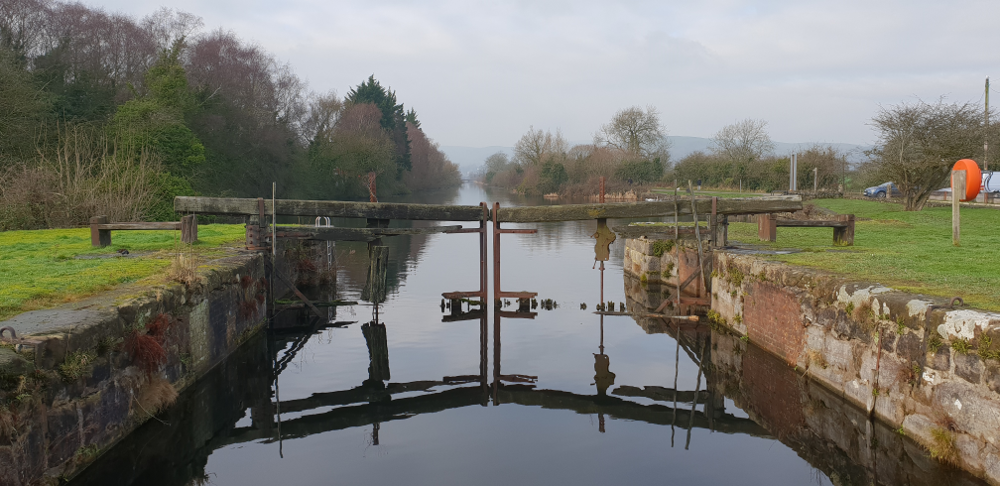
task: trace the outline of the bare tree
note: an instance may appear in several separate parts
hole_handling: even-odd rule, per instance
[[[538,165],[550,159],[564,159],[569,149],[568,144],[562,136],[561,132],[557,130],[555,135],[548,131],[536,130],[529,126],[529,131],[519,139],[514,148],[514,161],[525,167]]]
[[[952,165],[958,160],[964,158],[980,158],[983,153],[983,112],[977,107],[969,103],[947,103],[942,99],[933,105],[919,100],[914,103],[903,103],[886,108],[882,106],[870,123],[878,138],[877,146],[866,152],[871,161],[868,168],[878,178],[894,181],[903,195],[906,210],[921,210],[931,193],[947,183]]]
[[[760,159],[774,150],[774,145],[767,132],[767,122],[763,120],[757,120],[749,118],[726,126],[719,130],[712,139],[712,149],[715,154],[734,162],[747,162]]]
[[[774,151],[774,145],[767,132],[767,121],[748,118],[726,126],[719,130],[712,139],[712,150],[715,155],[727,161],[731,167],[731,174],[734,180],[738,178],[742,179],[751,163],[758,160]]]
[[[189,37],[196,32],[204,25],[202,19],[196,15],[165,7],[161,8],[142,19],[142,28],[151,34],[159,49],[168,49],[176,42]]]
[[[658,110],[652,106],[647,106],[645,110],[637,105],[617,111],[609,124],[602,126],[594,138],[595,145],[615,148],[630,155],[645,158],[651,158],[665,155],[669,147],[665,137],[666,133],[660,122]]]

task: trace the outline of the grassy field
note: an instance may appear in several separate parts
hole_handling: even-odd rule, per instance
[[[180,244],[180,231],[113,231],[113,245],[105,248],[91,248],[89,228],[0,232],[0,321],[22,312],[51,306],[80,299],[122,284],[147,279],[161,279],[174,258],[182,251],[208,257],[224,246],[243,241],[245,228],[241,225],[201,225],[199,229],[199,241],[190,246]],[[118,249],[126,249],[131,253],[130,257],[99,258],[116,254]]]
[[[946,297],[961,296],[966,303],[979,308],[1000,311],[1000,211],[994,209],[962,208],[962,247],[952,246],[951,209],[942,207],[928,208],[918,212],[904,212],[901,205],[855,200],[814,200],[810,203],[841,213],[868,219],[856,223],[855,245],[851,247],[833,247],[831,228],[778,228],[776,243],[759,242],[756,224],[736,223],[730,225],[730,240],[781,248],[798,248],[804,252],[772,257],[792,264],[828,270],[862,280],[876,282],[902,290]]]

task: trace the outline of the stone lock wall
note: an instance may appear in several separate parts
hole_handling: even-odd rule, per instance
[[[817,382],[927,448],[934,455],[959,466],[995,484],[1000,484],[1000,314],[952,307],[949,301],[901,292],[880,285],[851,282],[827,273],[768,261],[752,256],[715,252],[712,286],[712,320],[738,333]]]
[[[132,285],[54,309],[26,312],[0,324],[11,327],[30,342],[19,351],[4,346],[0,352],[0,484],[11,486],[53,484],[74,476],[109,448],[157,413],[142,406],[165,401],[159,395],[174,396],[199,379],[259,330],[266,320],[267,308],[264,258],[258,253],[236,252],[231,256],[215,260],[201,266],[197,283],[164,282],[158,285]],[[125,341],[131,333],[147,334],[150,323],[162,315],[171,322],[161,338],[166,361],[154,370],[145,370],[135,356],[129,355]],[[286,251],[278,251],[278,267],[292,283],[298,278],[298,265],[285,260]],[[274,280],[276,295],[282,295],[288,288],[279,280]]]
[[[698,267],[697,249],[690,246],[695,242],[681,239],[679,244],[673,240],[657,240],[641,237],[626,239],[623,265],[625,274],[643,282],[659,284],[669,288],[685,281]],[[683,294],[693,296],[707,296],[703,278],[696,278],[683,289]],[[706,272],[711,272],[711,262],[706,260]],[[656,249],[657,241],[660,241],[660,252]],[[664,246],[670,248],[663,252]],[[658,257],[656,253],[661,253]]]

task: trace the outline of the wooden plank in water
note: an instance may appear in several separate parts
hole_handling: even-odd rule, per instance
[[[639,218],[672,216],[676,208],[673,200],[663,201],[595,204],[579,204],[500,208],[498,214],[494,216],[498,221],[516,223],[565,221],[607,218]],[[790,196],[770,196],[746,198],[734,198],[718,199],[717,214],[752,214],[796,211],[802,209],[801,195]],[[705,214],[711,213],[712,198],[696,199],[695,204],[698,212]],[[680,214],[691,214],[690,204],[683,204],[679,209]]]
[[[273,215],[275,206],[279,216],[302,216],[313,217],[317,216],[401,220],[470,221],[480,221],[483,217],[483,209],[479,206],[441,205],[399,203],[381,203],[315,200],[298,200],[280,199],[275,201],[274,205],[268,200],[264,201],[266,215]],[[174,202],[175,211],[184,214],[190,213],[224,215],[258,215],[257,198],[227,198],[176,196]]]
[[[407,235],[430,234],[451,232],[463,228],[459,225],[450,225],[448,226],[440,226],[420,228],[352,228],[334,227],[330,228],[320,227],[277,227],[278,237],[293,237],[325,241],[362,241],[369,242],[384,237]]]

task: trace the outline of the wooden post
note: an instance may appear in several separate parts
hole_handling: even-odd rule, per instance
[[[197,239],[197,215],[188,215],[181,218],[181,239],[182,243],[193,244]]]
[[[837,220],[848,223],[844,226],[834,228],[834,245],[853,246],[854,241],[855,217],[852,213],[847,215],[838,215]]]
[[[960,200],[966,193],[966,170],[954,170],[952,173],[952,218],[953,240],[954,246],[960,246]]]
[[[362,330],[369,352],[370,357],[369,376],[368,384],[378,386],[391,378],[388,353],[386,328],[384,324],[372,321],[361,326]]]
[[[600,179],[599,200],[600,203],[605,203],[605,177],[601,175]]]
[[[699,226],[699,223],[696,206],[696,201],[693,189],[693,185],[691,179],[688,182],[688,187],[691,203],[692,212],[694,223],[695,237],[697,245],[699,270],[700,270],[703,277],[706,292],[710,292],[711,285],[710,282],[710,276],[706,273],[704,261],[702,244]]]
[[[769,241],[774,242],[776,239],[777,215],[773,214],[761,214],[757,216],[758,222],[758,236],[761,241]]]
[[[367,280],[362,292],[361,299],[377,304],[384,302],[386,298],[386,292],[387,263],[389,251],[387,246],[376,246],[369,243],[369,263]]]
[[[92,247],[103,247],[111,245],[111,235],[110,230],[98,229],[97,224],[108,224],[108,216],[97,216],[90,218],[91,234]]]
[[[709,232],[711,240],[711,247],[718,247],[718,238],[719,240],[718,232],[717,197],[713,195],[712,200],[712,211],[709,220]]]

